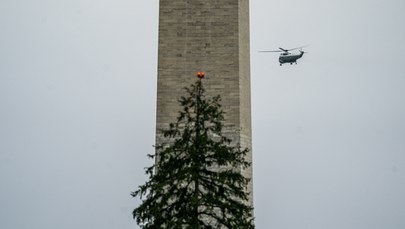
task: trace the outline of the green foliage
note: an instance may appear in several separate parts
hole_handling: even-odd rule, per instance
[[[145,229],[170,228],[190,228],[194,229],[207,228],[254,228],[252,212],[252,207],[247,204],[248,199],[247,186],[250,181],[241,174],[241,170],[248,168],[251,164],[244,159],[249,149],[243,149],[238,145],[232,145],[231,140],[224,136],[222,132],[224,118],[220,103],[220,97],[206,98],[204,89],[200,79],[196,83],[185,89],[187,95],[179,99],[182,109],[175,123],[171,123],[168,129],[162,131],[166,142],[156,147],[156,154],[148,156],[155,159],[157,164],[145,169],[150,179],[136,191],[130,194],[134,197],[139,196],[143,201],[133,212],[133,216],[140,227]]]

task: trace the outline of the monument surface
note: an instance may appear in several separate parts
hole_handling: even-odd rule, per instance
[[[157,146],[162,139],[160,130],[168,127],[169,123],[176,121],[180,107],[177,101],[185,93],[183,88],[197,81],[197,72],[202,71],[206,73],[203,82],[207,95],[220,95],[222,99],[222,107],[225,114],[224,130],[226,136],[232,139],[233,143],[240,143],[242,147],[246,147],[250,149],[247,160],[251,162],[251,122],[250,67],[249,30],[249,0],[160,0],[159,23],[157,106],[156,141]],[[252,178],[252,168],[242,171],[246,177]],[[248,189],[251,195],[250,203],[253,207],[253,200],[252,195],[253,191],[251,182]]]

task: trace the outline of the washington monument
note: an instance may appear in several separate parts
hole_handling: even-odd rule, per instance
[[[251,149],[251,115],[250,72],[249,27],[249,0],[160,0],[159,23],[157,100],[156,146],[163,140],[160,130],[167,128],[170,123],[175,121],[180,109],[177,101],[184,93],[183,88],[195,82],[197,72],[205,72],[204,86],[208,95],[220,95],[222,99],[222,107],[225,114],[224,130],[226,136],[232,139],[233,143],[240,143],[243,148],[247,147],[250,151],[246,159],[250,162],[252,158]],[[249,202],[253,207],[253,194],[252,181],[247,189],[251,196]],[[243,171],[244,176],[252,178],[252,168]]]

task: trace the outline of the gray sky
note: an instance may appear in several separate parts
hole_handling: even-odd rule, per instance
[[[251,61],[255,211],[257,228],[288,229],[304,228],[313,229],[382,229],[405,229],[405,43],[405,3],[399,0],[281,1],[251,0]],[[139,202],[128,194],[147,179],[142,169],[152,163],[145,154],[153,152],[155,119],[157,52],[158,1],[100,0],[0,0],[0,229],[138,228],[131,217],[131,211]],[[278,54],[257,52],[264,49],[290,48],[310,44],[298,65],[278,66]]]

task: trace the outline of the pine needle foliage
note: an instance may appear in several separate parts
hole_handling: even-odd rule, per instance
[[[165,140],[163,144],[156,146],[156,153],[148,156],[157,161],[154,165],[145,169],[149,179],[144,185],[140,185],[138,189],[130,194],[134,197],[138,196],[143,202],[133,212],[133,216],[139,226],[145,229],[170,228],[180,229],[185,228],[197,229],[226,228],[240,228],[247,229],[254,228],[252,212],[253,208],[247,204],[248,200],[247,186],[250,180],[241,174],[241,170],[248,168],[252,164],[244,159],[249,150],[237,144],[232,144],[231,140],[223,135],[223,127],[224,115],[220,103],[220,96],[210,98],[206,97],[201,79],[189,87],[185,88],[186,96],[180,97],[179,102],[182,108],[175,123],[171,123],[169,128],[162,131]]]

